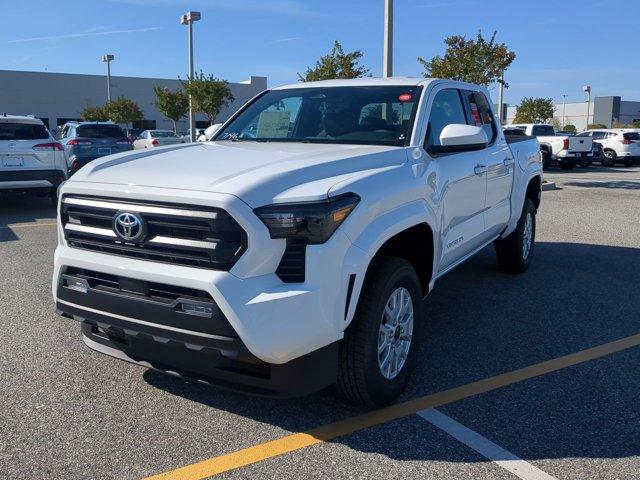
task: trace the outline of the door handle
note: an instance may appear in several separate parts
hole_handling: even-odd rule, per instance
[[[506,158],[503,160],[503,164],[506,166],[510,166],[514,164],[515,162],[513,158]]]
[[[487,172],[488,170],[487,166],[485,165],[476,165],[474,168],[474,173],[477,175],[481,175]]]

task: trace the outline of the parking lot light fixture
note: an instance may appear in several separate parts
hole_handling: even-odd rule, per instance
[[[110,62],[114,60],[114,58],[115,58],[113,54],[107,54],[102,56],[102,61],[107,63],[107,103],[111,103],[111,85],[110,76],[111,78],[110,71]]]
[[[201,12],[190,11],[180,17],[180,23],[188,26],[188,40],[189,62],[189,84],[191,84],[194,76],[193,53],[193,22],[201,20]],[[191,143],[196,141],[195,133],[195,127],[193,106],[191,93],[189,91],[189,116],[190,138]]]
[[[590,106],[591,88],[588,84],[583,87],[583,91],[587,94],[587,108],[586,125],[585,130],[589,128],[589,124]]]

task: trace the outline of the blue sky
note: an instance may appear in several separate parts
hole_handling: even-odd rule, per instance
[[[186,27],[179,24],[179,16],[189,9],[201,11],[203,18],[195,27],[195,67],[230,81],[241,81],[252,75],[268,76],[269,86],[296,81],[297,74],[330,49],[334,39],[340,40],[346,50],[361,49],[365,54],[363,62],[378,77],[381,72],[383,0],[60,0],[56,2],[35,0],[2,2],[0,22],[0,69],[103,74],[106,68],[100,61],[101,55],[108,52],[117,55],[111,73],[119,75],[174,78],[187,72]],[[444,52],[443,37],[454,34],[473,36],[480,28],[487,36],[497,29],[499,39],[516,52],[517,58],[506,74],[511,87],[506,94],[507,103],[518,103],[523,96],[546,96],[560,102],[562,94],[567,94],[567,101],[584,100],[582,85],[590,83],[594,95],[619,95],[628,100],[640,100],[640,46],[637,40],[640,27],[640,2],[636,0],[511,0],[507,1],[455,0],[395,0],[395,48],[394,71],[396,75],[419,76],[422,72],[416,56],[430,57]],[[497,101],[497,90],[492,86],[492,95]]]

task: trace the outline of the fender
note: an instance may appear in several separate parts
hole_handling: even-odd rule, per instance
[[[365,275],[373,258],[386,241],[401,232],[417,225],[425,223],[435,231],[436,216],[423,198],[412,202],[404,204],[379,216],[374,220],[353,240],[353,244],[345,258],[345,262],[349,264],[349,259],[357,259],[359,262],[352,262],[354,268],[357,266],[360,271],[354,284],[349,308],[346,316],[345,328],[352,321],[364,281]],[[437,264],[434,258],[429,289],[433,286]],[[439,251],[439,239],[434,236],[434,254]]]
[[[511,216],[508,224],[505,230],[502,234],[500,238],[504,238],[514,231],[521,214],[528,186],[532,179],[539,177],[541,181],[542,176],[540,168],[535,164],[529,164],[525,172],[521,177],[522,181],[514,184],[514,186],[511,203]]]

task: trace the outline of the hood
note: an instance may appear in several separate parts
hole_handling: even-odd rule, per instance
[[[204,191],[235,195],[254,207],[276,202],[325,197],[330,188],[337,183],[364,171],[402,164],[407,159],[403,148],[382,146],[336,145],[306,143],[210,142],[158,148],[150,151],[135,152],[109,157],[89,163],[73,176],[69,182],[89,182]]]

